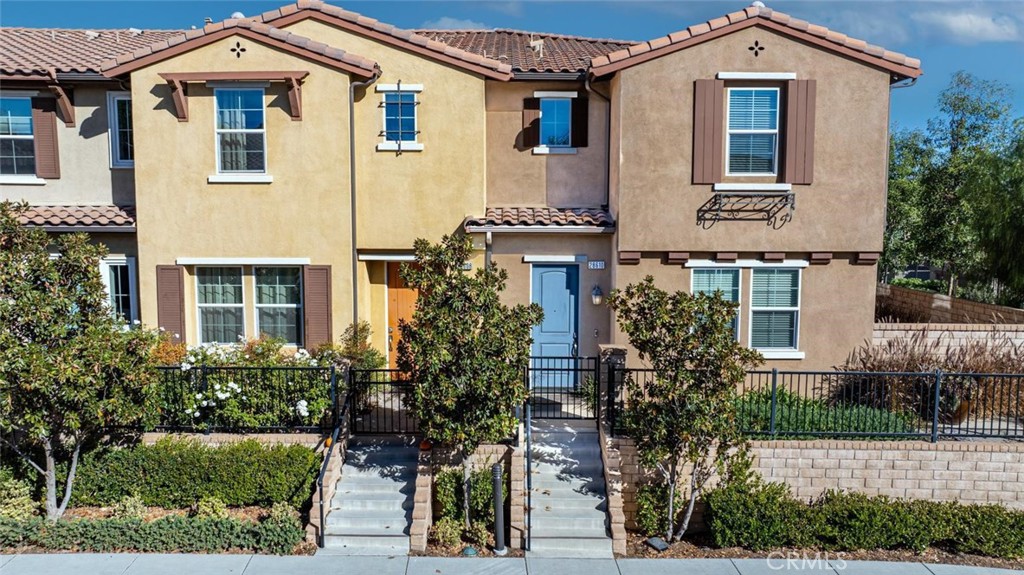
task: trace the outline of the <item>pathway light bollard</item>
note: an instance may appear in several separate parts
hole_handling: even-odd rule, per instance
[[[493,490],[494,500],[495,534],[495,542],[494,551],[495,555],[500,556],[506,555],[508,551],[505,545],[504,520],[503,513],[504,508],[502,482],[502,464],[496,462],[492,467]]]

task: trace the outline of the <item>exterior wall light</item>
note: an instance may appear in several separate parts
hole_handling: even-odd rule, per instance
[[[592,298],[592,302],[595,306],[603,304],[603,292],[598,285],[594,285],[591,294]]]

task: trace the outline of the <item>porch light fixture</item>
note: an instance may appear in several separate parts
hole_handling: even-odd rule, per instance
[[[594,285],[591,294],[592,298],[592,302],[595,306],[603,304],[603,292],[598,285]]]

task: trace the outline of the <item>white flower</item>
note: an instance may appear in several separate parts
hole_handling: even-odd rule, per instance
[[[193,418],[197,418],[201,415],[200,414],[197,410],[194,414],[193,412]]]
[[[204,400],[199,404],[203,407],[207,407],[209,403],[207,400]]]
[[[216,390],[220,390],[221,388],[220,384],[215,384],[214,389]]]
[[[228,393],[217,392],[214,394],[218,397],[217,398],[222,400],[226,399],[230,397],[230,394]]]
[[[301,417],[309,417],[308,404],[306,400],[299,400],[296,404],[295,409],[296,413]]]
[[[201,393],[196,393],[195,396],[196,399],[202,399],[202,397],[203,397]]]
[[[191,415],[193,414],[193,409],[189,408],[190,409],[186,409],[185,412],[186,414]]]
[[[305,360],[310,358],[309,352],[303,348],[299,348],[296,352],[294,358],[300,360]]]
[[[181,371],[186,372],[190,370],[192,366],[191,364],[187,362],[183,362],[181,365]]]
[[[317,360],[313,359],[311,359],[310,362],[310,366],[316,367],[318,364]]]
[[[135,325],[141,325],[141,321],[139,320],[133,320],[132,324]]]
[[[174,334],[174,338],[179,339],[180,339],[180,334],[176,333]]]

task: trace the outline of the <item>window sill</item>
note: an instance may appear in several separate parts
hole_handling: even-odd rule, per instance
[[[805,358],[805,352],[793,350],[755,350],[760,352],[765,359],[782,359],[801,360]]]
[[[46,185],[46,180],[33,176],[5,175],[0,175],[0,184],[19,185]]]
[[[537,146],[532,149],[533,155],[573,155],[577,154],[577,148],[571,147],[559,147]]]
[[[402,142],[400,148],[398,142],[384,142],[377,144],[376,151],[400,151],[404,152],[409,151],[423,151],[424,145],[418,142]]]
[[[113,170],[129,170],[134,169],[134,163],[129,163],[127,164],[113,164],[109,167]]]
[[[787,192],[792,191],[792,184],[788,183],[714,183],[714,191],[766,191]]]
[[[234,183],[257,184],[269,184],[273,182],[273,176],[266,174],[217,174],[208,176],[208,183],[215,184],[221,184],[225,183],[230,184]]]

